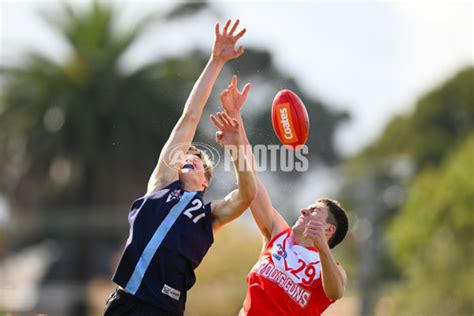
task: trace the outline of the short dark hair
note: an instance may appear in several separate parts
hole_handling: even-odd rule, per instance
[[[191,146],[188,149],[187,154],[190,154],[195,155],[200,158],[203,164],[206,179],[208,180],[208,184],[210,184],[213,176],[213,171],[214,167],[212,162],[208,154],[204,151],[200,149],[193,145],[189,145]]]
[[[325,204],[329,209],[328,217],[327,218],[327,222],[336,226],[336,231],[330,239],[329,238],[328,244],[331,249],[343,241],[348,231],[349,226],[348,219],[346,212],[338,201],[325,198],[321,198],[316,202],[321,202]]]

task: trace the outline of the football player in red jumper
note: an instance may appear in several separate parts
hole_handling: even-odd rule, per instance
[[[289,225],[272,204],[269,195],[261,181],[257,178],[258,192],[250,206],[252,214],[263,237],[263,249],[256,263],[249,273],[247,278],[248,288],[246,297],[239,315],[244,316],[310,315],[314,316],[319,315],[332,303],[343,296],[347,280],[346,272],[333,256],[330,249],[333,248],[343,240],[348,230],[348,218],[343,208],[334,200],[323,198],[300,210],[300,215],[293,226]],[[226,112],[240,123],[245,143],[249,145],[240,111],[245,101],[250,88],[250,84],[245,85],[241,93],[237,88],[237,77],[234,76],[230,85],[221,93],[221,101]]]

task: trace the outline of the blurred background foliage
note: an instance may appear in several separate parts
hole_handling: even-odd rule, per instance
[[[109,280],[128,233],[126,215],[131,201],[142,194],[160,151],[181,112],[188,94],[207,61],[209,53],[196,50],[182,56],[165,57],[133,69],[123,68],[123,57],[151,25],[162,25],[204,11],[219,15],[206,3],[183,3],[167,13],[150,14],[128,29],[119,31],[116,9],[108,3],[94,1],[81,9],[65,2],[60,11],[44,14],[45,20],[69,46],[69,58],[60,62],[36,52],[26,52],[21,64],[1,68],[0,139],[0,192],[7,200],[12,213],[8,225],[0,227],[0,264],[5,295],[0,295],[0,311],[36,312],[73,315],[100,314],[107,295],[115,287]],[[275,93],[283,87],[297,91],[307,107],[311,122],[309,145],[310,169],[322,167],[339,170],[343,178],[337,198],[350,210],[351,230],[345,242],[335,252],[349,273],[348,296],[336,304],[349,305],[342,315],[473,315],[473,241],[474,169],[474,67],[467,67],[417,100],[410,114],[394,118],[387,126],[379,139],[355,156],[342,159],[335,148],[334,137],[337,130],[350,116],[304,93],[296,81],[276,68],[269,51],[247,47],[244,55],[226,66],[218,81],[204,116],[219,109],[218,93],[236,72],[241,83],[253,82],[253,89],[243,117],[252,144],[279,144],[271,128],[270,105]],[[199,280],[190,293],[187,315],[236,315],[245,296],[245,276],[256,260],[261,247],[261,240],[254,224],[247,215],[223,229],[197,273]],[[300,207],[292,187],[305,180],[299,172],[265,174],[275,202],[291,223]],[[35,282],[38,293],[33,301],[25,301],[20,292],[13,291],[19,280],[6,272],[20,273],[18,262],[37,243],[51,259],[37,278],[24,276],[24,284]],[[233,187],[233,177],[220,170],[208,195],[209,199],[220,198]],[[214,128],[203,118],[195,141],[213,144]],[[330,310],[324,315],[337,315]]]
[[[473,310],[473,237],[474,175],[472,138],[474,134],[474,67],[468,67],[449,79],[445,83],[424,95],[416,103],[412,114],[395,118],[387,125],[380,139],[356,156],[345,161],[346,181],[341,193],[357,211],[357,218],[354,223],[353,236],[358,242],[355,252],[359,255],[357,276],[361,295],[361,310],[364,315],[372,314],[378,300],[385,295],[391,299],[380,300],[384,305],[384,316],[391,310],[393,315],[471,315]],[[361,237],[361,230],[367,233]],[[449,292],[450,299],[445,296]]]
[[[389,227],[388,236],[393,248],[393,259],[400,268],[403,278],[393,291],[395,295],[395,316],[401,312],[422,315],[469,315],[472,311],[474,264],[472,253],[474,248],[473,239],[474,218],[473,214],[474,196],[473,180],[474,170],[474,134],[471,135],[445,155],[438,168],[427,167],[414,178],[406,201]]]

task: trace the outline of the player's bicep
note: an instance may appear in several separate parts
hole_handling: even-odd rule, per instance
[[[225,224],[240,216],[243,212],[247,209],[248,205],[239,195],[238,190],[235,190],[230,193],[222,200],[213,201],[211,204],[211,212],[213,220],[213,228],[215,232]]]

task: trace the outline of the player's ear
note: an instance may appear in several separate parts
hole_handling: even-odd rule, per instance
[[[202,183],[202,186],[203,184],[204,188],[208,188],[209,184],[208,180],[206,179],[208,178],[205,178]]]
[[[325,230],[327,235],[333,236],[331,235],[335,234],[336,230],[336,226],[332,224],[328,224]]]

